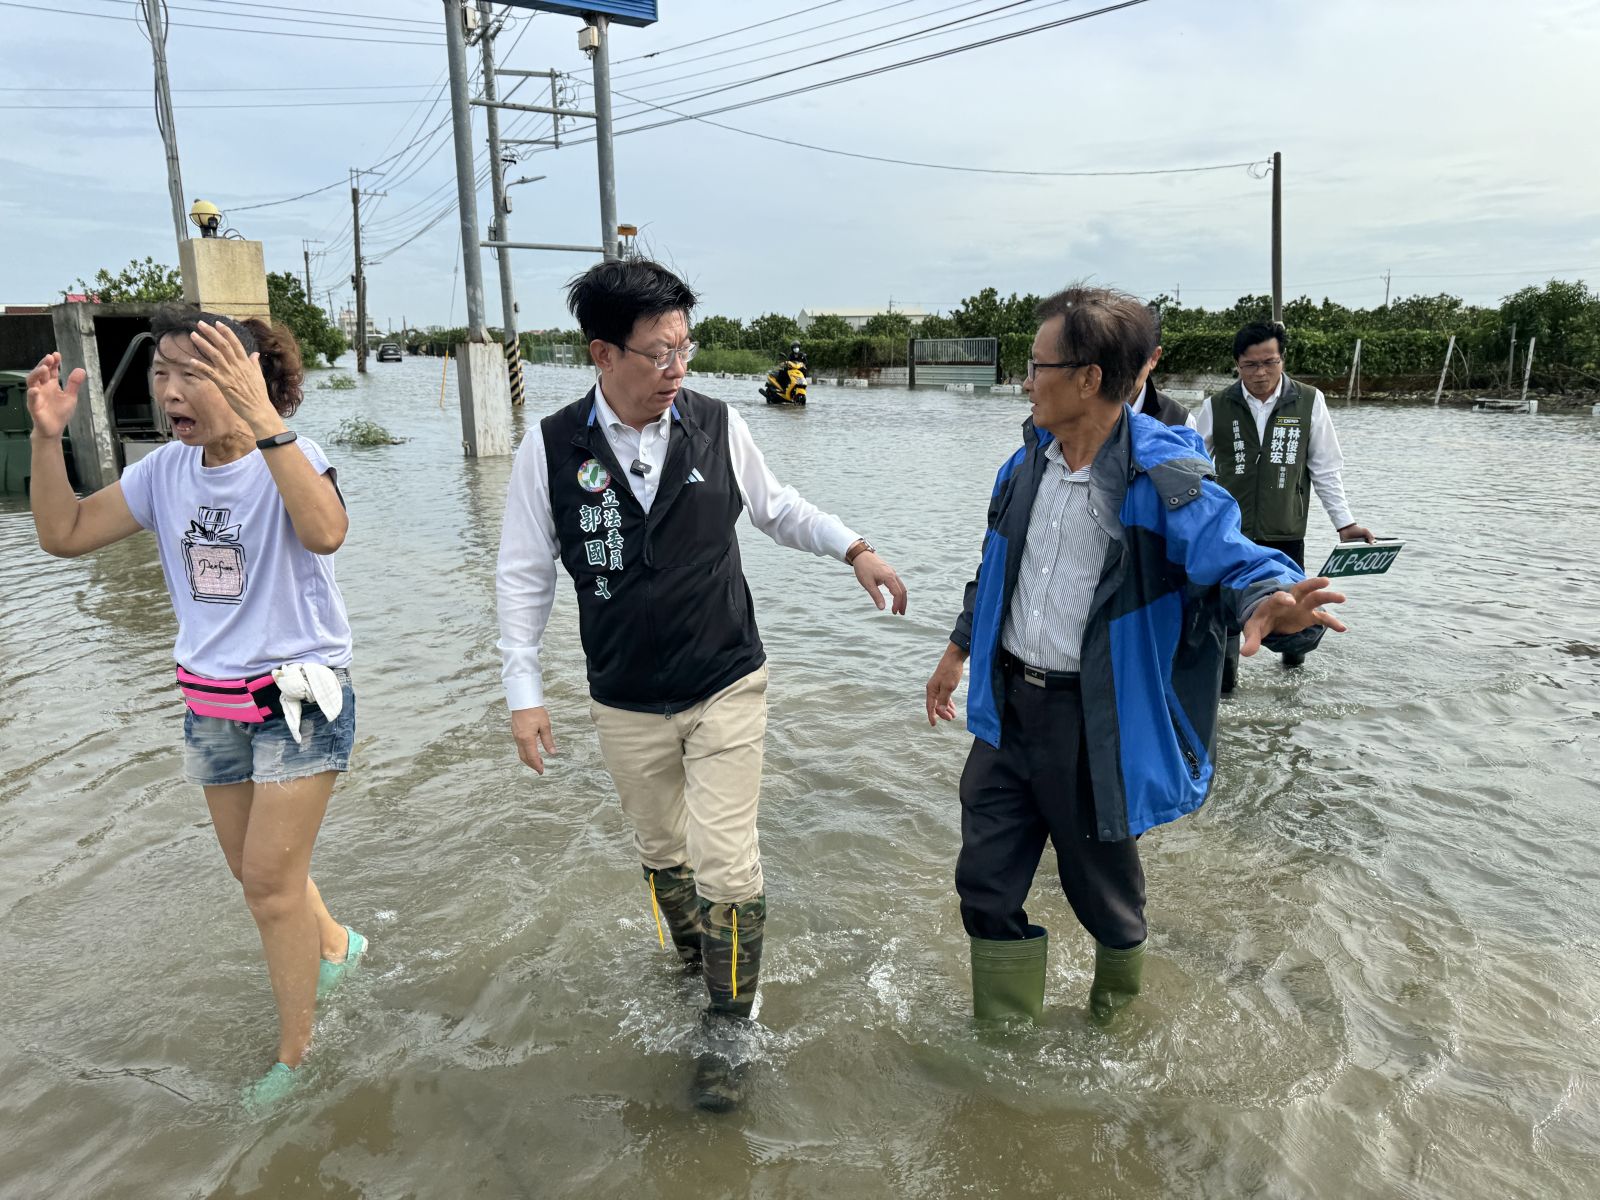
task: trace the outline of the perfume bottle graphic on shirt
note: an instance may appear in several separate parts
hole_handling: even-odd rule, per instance
[[[210,603],[239,604],[246,586],[245,555],[240,539],[240,525],[227,525],[231,510],[201,506],[199,520],[193,521],[182,539],[183,556],[193,598],[198,601]]]

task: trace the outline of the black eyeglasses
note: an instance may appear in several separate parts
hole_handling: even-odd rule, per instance
[[[1039,362],[1029,358],[1027,365],[1027,376],[1030,380],[1034,378],[1037,370],[1043,368],[1066,369],[1076,369],[1088,366],[1093,364],[1078,362]]]

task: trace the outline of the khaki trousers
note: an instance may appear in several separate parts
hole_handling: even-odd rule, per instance
[[[694,870],[698,895],[712,903],[742,903],[764,892],[756,825],[766,726],[767,667],[763,666],[715,695],[672,717],[630,711],[590,702],[603,760],[634,829],[636,850],[643,865],[653,869],[688,865]]]

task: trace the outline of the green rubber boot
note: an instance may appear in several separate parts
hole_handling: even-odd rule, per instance
[[[643,867],[644,875],[650,888],[656,912],[666,925],[673,947],[686,970],[694,971],[700,968],[702,960],[702,931],[700,901],[695,888],[694,872],[688,865],[658,869]]]
[[[1030,936],[1024,939],[1004,940],[970,939],[974,1017],[981,1021],[1005,1021],[1019,1023],[1036,1023],[1042,1016],[1048,948],[1048,934],[1040,927],[1030,925]]]
[[[1119,1011],[1126,1006],[1140,993],[1144,959],[1147,941],[1122,951],[1097,943],[1095,969],[1089,1000],[1089,1014],[1093,1023],[1103,1028],[1110,1025]]]

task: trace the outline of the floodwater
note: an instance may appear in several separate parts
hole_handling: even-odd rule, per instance
[[[1349,632],[1288,674],[1269,656],[1249,662],[1222,719],[1219,784],[1202,813],[1144,837],[1152,940],[1146,993],[1110,1033],[1084,1020],[1091,950],[1044,866],[1029,911],[1053,932],[1047,1019],[1035,1032],[980,1039],[968,1025],[967,953],[952,886],[964,732],[925,727],[921,696],[976,560],[989,485],[1027,410],[1021,399],[816,387],[807,411],[769,410],[744,380],[699,383],[742,408],[777,474],[872,538],[909,583],[910,616],[879,616],[840,564],[780,549],[746,527],[745,559],[773,669],[762,826],[771,911],[749,1105],[723,1118],[696,1113],[686,1100],[698,990],[657,946],[646,894],[588,723],[573,599],[563,584],[545,655],[560,754],[543,780],[519,765],[508,736],[494,647],[493,570],[510,459],[462,459],[453,378],[442,408],[437,359],[375,366],[357,391],[310,390],[297,427],[323,441],[343,416],[367,415],[412,440],[387,449],[330,449],[353,517],[338,569],[356,633],[360,722],[354,767],[335,793],[314,866],[330,908],[372,938],[369,960],[319,1017],[313,1079],[287,1111],[254,1123],[237,1106],[238,1090],[271,1060],[274,1012],[253,926],[213,839],[200,793],[180,780],[180,704],[170,684],[171,614],[148,535],[70,563],[45,558],[14,498],[0,514],[0,1197],[369,1197],[1589,1197],[1600,1179],[1600,698],[1599,421],[1426,409],[1335,408],[1357,517],[1410,545],[1389,576],[1350,584]],[[532,368],[528,420],[581,393],[583,371]],[[1315,511],[1312,558],[1333,539]]]

